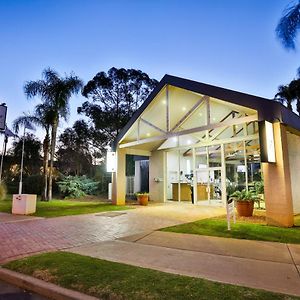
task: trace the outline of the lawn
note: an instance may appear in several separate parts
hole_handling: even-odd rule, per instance
[[[62,216],[83,214],[96,213],[107,211],[111,211],[124,210],[131,208],[127,206],[118,206],[108,203],[93,201],[84,201],[62,200],[52,200],[48,202],[37,201],[37,208],[36,213],[32,216],[47,217],[55,217]],[[4,212],[11,213],[12,199],[0,200],[0,212]]]
[[[72,289],[104,299],[135,299],[139,300],[146,299],[205,299],[209,300],[218,299],[262,299],[266,300],[270,299],[274,300],[279,299],[300,299],[295,297],[231,285],[218,283],[202,279],[170,274],[162,272],[98,259],[65,252],[54,252],[35,256],[7,263],[4,267],[23,273]]]
[[[266,241],[297,244],[300,244],[300,216],[295,216],[295,227],[291,228],[283,228],[266,225],[262,216],[258,215],[251,218],[238,219],[236,224],[231,223],[231,231],[227,231],[227,222],[225,216],[201,220],[193,222],[161,229],[163,231],[179,233],[195,234],[202,235],[241,239]]]

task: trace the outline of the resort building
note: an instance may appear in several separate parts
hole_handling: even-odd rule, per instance
[[[126,190],[126,155],[134,155],[136,163],[148,161],[149,171],[146,177],[150,200],[158,202],[174,201],[194,203],[196,205],[202,203],[209,205],[225,205],[228,197],[234,190],[252,189],[263,180],[267,222],[269,224],[288,227],[293,225],[293,215],[300,212],[300,117],[276,101],[168,75],[165,76],[117,137],[113,149],[116,160],[115,172],[112,173],[112,197],[114,204],[125,205]],[[142,181],[138,168],[136,167],[136,178]]]

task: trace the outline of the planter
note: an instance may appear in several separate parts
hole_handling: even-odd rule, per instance
[[[236,201],[236,205],[237,211],[239,216],[244,217],[251,217],[253,215],[254,203],[253,201]]]
[[[149,196],[147,195],[138,195],[137,198],[140,205],[147,206],[148,204]]]

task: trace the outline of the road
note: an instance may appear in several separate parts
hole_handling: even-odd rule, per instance
[[[45,298],[36,294],[33,294],[23,290],[19,288],[6,283],[2,281],[0,281],[0,300],[45,300],[48,298]]]

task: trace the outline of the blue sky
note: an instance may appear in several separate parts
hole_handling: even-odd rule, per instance
[[[275,28],[284,8],[289,4],[290,0],[180,0],[125,0],[121,1],[107,0],[0,0],[0,100],[8,104],[8,124],[21,113],[30,111],[37,101],[28,101],[23,94],[24,81],[40,79],[41,71],[46,67],[52,67],[62,74],[73,71],[86,82],[99,71],[105,71],[112,67],[139,68],[153,77],[159,79],[166,73],[249,93],[269,98],[273,98],[279,84],[286,83],[293,78],[300,63],[300,51],[285,51],[276,38]],[[61,131],[63,127],[70,126],[78,117],[75,110],[85,99],[79,95],[71,100],[71,116],[68,124],[62,124]]]

